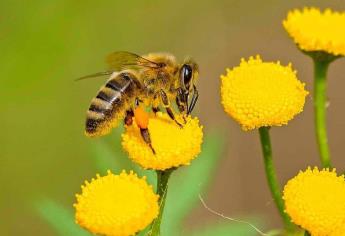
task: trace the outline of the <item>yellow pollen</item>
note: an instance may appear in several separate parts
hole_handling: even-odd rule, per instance
[[[140,131],[135,122],[131,126],[127,126],[125,132],[122,136],[122,146],[128,153],[130,158],[145,169],[163,170],[184,165],[189,165],[192,160],[200,153],[203,134],[202,129],[197,118],[186,117],[186,123],[184,124],[182,117],[178,116],[176,117],[183,126],[181,129],[166,113],[157,112],[156,115],[152,115],[149,119],[148,129],[150,133],[152,144],[156,154],[153,153],[148,144],[146,144],[141,136]]]
[[[242,59],[240,65],[231,69],[227,69],[227,74],[221,76],[221,101],[226,112],[241,125],[244,130],[250,130],[266,126],[279,126],[287,124],[294,116],[302,111],[305,102],[305,98],[308,93],[304,88],[305,85],[298,80],[296,76],[296,72],[292,69],[290,64],[287,66],[282,66],[279,62],[275,63],[271,62],[263,62],[259,55],[256,58],[250,57],[248,61]]]
[[[329,171],[331,170],[325,169],[321,170],[309,168],[303,172],[300,172],[297,176],[288,181],[288,182],[284,188],[284,196],[286,211],[294,223],[309,231],[314,236],[330,236],[328,235],[340,236],[345,235],[345,230],[344,226],[345,222],[345,181],[344,176],[337,176],[335,170]]]
[[[323,12],[316,8],[305,8],[301,10],[296,9],[288,13],[287,18],[283,22],[283,26],[294,41],[302,50],[309,51],[324,51],[334,55],[345,55],[345,12],[334,12],[328,8]]]
[[[158,196],[153,191],[152,186],[148,185],[145,178],[139,178],[132,171],[128,174],[124,171],[119,175],[114,175],[109,170],[107,175],[102,177],[98,175],[96,179],[94,179],[90,182],[86,181],[84,186],[82,186],[82,193],[76,195],[77,202],[74,206],[76,210],[76,223],[93,233],[110,236],[124,236],[135,235],[135,233],[143,229],[153,221],[158,216]]]

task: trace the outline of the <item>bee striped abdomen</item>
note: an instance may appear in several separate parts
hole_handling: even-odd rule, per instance
[[[134,75],[127,73],[119,73],[112,77],[107,81],[106,85],[101,88],[98,93],[96,97],[92,101],[87,114],[85,131],[87,136],[100,136],[109,133],[111,129],[117,125],[119,119],[124,118],[126,110],[130,108],[131,104],[135,98],[134,93],[137,89],[137,83],[134,83],[135,78]]]

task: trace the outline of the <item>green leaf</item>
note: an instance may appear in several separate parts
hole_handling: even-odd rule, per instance
[[[54,228],[58,235],[64,236],[68,235],[79,236],[91,236],[91,234],[86,231],[76,224],[72,212],[71,212],[60,205],[56,202],[46,198],[44,198],[35,204],[38,214],[45,220]]]
[[[179,169],[173,173],[169,183],[168,195],[162,223],[162,235],[167,236],[173,235],[171,236],[179,235],[183,220],[199,201],[198,195],[203,192],[210,182],[214,174],[216,166],[221,155],[223,144],[223,138],[218,134],[208,134],[205,138],[200,156],[195,160],[194,160],[190,166]]]

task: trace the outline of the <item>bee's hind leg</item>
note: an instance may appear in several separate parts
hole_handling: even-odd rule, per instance
[[[156,153],[153,147],[152,146],[150,135],[149,130],[146,128],[141,128],[140,126],[140,129],[141,135],[144,141],[148,144],[151,149],[154,155],[155,153],[156,155]]]
[[[143,108],[138,105],[140,104],[136,104],[137,107],[135,109],[133,113],[136,123],[140,130],[141,135],[143,139],[149,146],[154,154],[156,154],[156,153],[152,145],[152,144],[149,131],[148,129],[149,117],[148,115]]]

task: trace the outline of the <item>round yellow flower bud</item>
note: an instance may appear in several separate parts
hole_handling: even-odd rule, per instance
[[[148,129],[151,137],[152,145],[156,153],[154,154],[147,143],[145,143],[135,122],[132,126],[127,126],[125,132],[122,136],[122,146],[128,153],[130,158],[139,165],[146,169],[164,170],[183,165],[189,165],[191,160],[192,160],[200,153],[203,134],[202,129],[197,118],[186,117],[186,123],[184,124],[183,118],[177,115],[177,118],[183,126],[181,129],[166,113],[157,112],[156,115],[152,115],[149,119]]]
[[[305,85],[298,80],[296,76],[296,72],[292,70],[291,65],[283,66],[279,63],[267,62],[263,62],[259,55],[256,58],[250,57],[248,61],[242,59],[240,65],[231,70],[227,68],[227,74],[221,76],[221,98],[224,109],[229,115],[241,125],[244,130],[250,130],[266,126],[280,126],[285,124],[297,114],[302,111],[305,102],[305,98],[308,93],[304,88]]]
[[[92,179],[90,183],[86,181],[84,186],[82,186],[82,193],[76,195],[77,202],[74,206],[76,210],[76,222],[81,226],[93,233],[110,236],[126,236],[133,235],[147,226],[157,217],[159,208],[158,205],[158,196],[153,191],[152,186],[149,186],[144,178],[139,178],[132,171],[128,174],[124,171],[119,175],[114,175],[109,170],[107,175],[102,177],[98,175],[96,179]]]
[[[333,12],[329,9],[327,9],[323,12],[316,8],[304,8],[302,11],[297,9],[289,12],[287,18],[283,21],[283,25],[288,33],[293,39],[296,44],[304,51],[324,51],[334,55],[345,55],[345,12]]]
[[[315,167],[312,171],[309,167],[306,171],[300,173],[288,182],[284,188],[284,194],[283,198],[285,201],[286,212],[291,218],[294,223],[309,231],[314,236],[324,236],[335,235],[339,236],[344,234],[332,234],[333,231],[344,232],[340,227],[345,224],[345,181],[344,176],[337,176],[335,170],[331,171],[327,169],[319,170]]]

